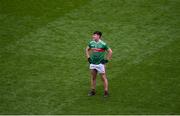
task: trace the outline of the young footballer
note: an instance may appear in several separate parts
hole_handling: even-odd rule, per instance
[[[105,42],[101,40],[102,33],[99,31],[95,31],[92,36],[92,41],[89,42],[89,44],[86,48],[86,56],[88,61],[90,65],[89,68],[90,68],[91,76],[91,90],[88,95],[90,96],[94,96],[96,93],[96,81],[97,73],[99,73],[103,82],[104,86],[104,97],[107,97],[109,95],[108,92],[108,81],[106,77],[105,66],[106,62],[107,64],[110,59],[111,59],[112,55],[112,51]]]

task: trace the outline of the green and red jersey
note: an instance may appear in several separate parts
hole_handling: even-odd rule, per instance
[[[92,64],[100,64],[100,63],[104,58],[106,54],[106,52],[109,48],[107,44],[101,40],[100,40],[97,42],[93,40],[93,41],[90,42],[88,46],[90,46],[88,47],[92,50],[92,54],[91,52],[90,57]]]

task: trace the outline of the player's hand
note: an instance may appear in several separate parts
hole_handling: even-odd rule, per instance
[[[92,63],[90,57],[88,59],[89,64],[91,64]]]
[[[105,64],[108,63],[108,60],[103,59],[101,62],[101,64]]]

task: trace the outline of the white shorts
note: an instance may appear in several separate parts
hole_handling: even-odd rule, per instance
[[[97,70],[98,73],[105,73],[105,65],[103,64],[90,64],[90,67],[88,68]]]

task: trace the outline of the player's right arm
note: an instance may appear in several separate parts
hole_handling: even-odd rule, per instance
[[[86,55],[87,59],[90,58],[90,51],[91,49],[88,45],[86,48]]]
[[[89,63],[91,64],[90,53],[91,48],[88,46],[86,48],[86,56]]]

